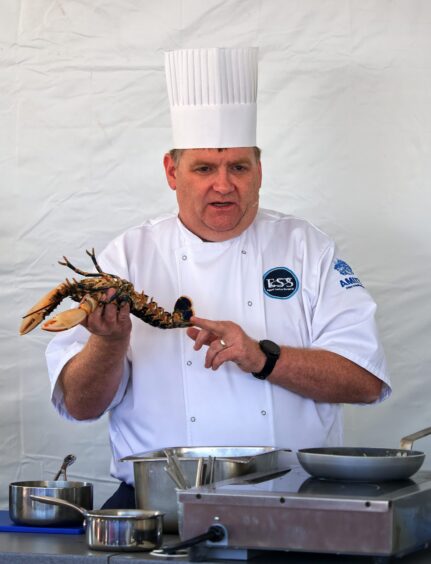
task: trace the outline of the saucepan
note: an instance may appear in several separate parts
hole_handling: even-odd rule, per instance
[[[340,480],[369,482],[407,479],[420,469],[425,459],[425,453],[411,449],[414,441],[431,434],[431,426],[400,439],[400,449],[384,448],[338,447],[301,449],[297,454],[299,463],[311,476],[332,480]]]
[[[31,500],[30,495],[42,495],[64,499],[88,509],[93,509],[93,486],[90,482],[67,481],[66,468],[75,461],[76,457],[68,454],[64,459],[61,467],[52,481],[24,481],[14,482],[9,485],[9,514],[12,521],[19,525],[32,526],[64,527],[82,525],[83,517],[69,508],[36,504]],[[65,479],[59,480],[60,475]]]
[[[55,505],[67,508],[79,513],[85,520],[86,541],[90,549],[114,551],[150,551],[160,547],[163,533],[163,513],[159,511],[126,509],[111,509],[89,510],[64,500],[45,496],[31,495],[30,498],[36,503]]]

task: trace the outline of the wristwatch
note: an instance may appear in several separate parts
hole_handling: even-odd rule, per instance
[[[280,347],[275,343],[269,340],[259,340],[259,346],[262,351],[266,356],[267,360],[262,370],[258,373],[252,372],[253,376],[259,379],[264,380],[270,375],[273,370],[276,363],[280,355],[281,351]]]

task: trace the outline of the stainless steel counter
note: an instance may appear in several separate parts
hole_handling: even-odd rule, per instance
[[[161,558],[142,552],[137,553],[101,552],[88,550],[84,535],[63,535],[23,533],[12,533],[0,532],[0,564],[88,564],[92,562],[96,564],[130,564],[134,562],[179,562],[186,564],[190,562],[189,557]],[[372,564],[388,562],[395,562],[399,564],[423,564],[431,562],[431,547],[424,550],[408,555],[401,559],[375,559],[371,557],[324,554],[277,552],[265,552],[249,561],[252,564],[279,564],[283,563],[294,564]],[[241,561],[223,560],[223,564],[237,564]],[[165,542],[170,543],[176,541],[176,537],[168,536]]]
[[[202,555],[201,562],[218,562],[226,564],[249,562],[241,559],[243,547],[260,547],[260,552],[249,560],[251,564],[315,564],[380,564],[392,562],[399,564],[429,564],[431,560],[431,473],[419,473],[401,484],[335,484],[313,480],[300,469],[261,484],[234,484],[219,482],[216,487],[204,487],[180,492],[180,499],[183,503],[183,534],[188,538],[201,533],[217,520],[227,527],[230,541],[212,548],[194,547],[193,556]],[[186,564],[192,561],[190,555],[179,557],[159,557],[150,553],[103,552],[88,549],[85,534],[52,534],[42,531],[35,533],[5,530],[0,532],[0,564],[46,564],[57,563],[130,564],[134,562],[180,562]],[[373,538],[380,539],[388,532],[398,540],[390,545],[392,550],[379,550],[370,545],[368,532],[374,513],[388,517],[385,529],[379,525],[372,528]],[[348,540],[360,530],[367,541],[365,548],[361,545],[361,550],[336,542],[341,529]],[[326,526],[325,533],[334,537],[332,543],[307,544],[316,526],[322,530],[322,523]],[[402,554],[418,546],[422,548],[403,557],[350,556],[349,552],[360,554]],[[362,518],[360,526],[344,526],[343,519],[349,518],[351,505],[353,514]],[[172,535],[164,535],[164,544],[175,543],[179,539]],[[251,537],[241,544],[238,539],[238,531],[246,533]],[[307,535],[307,542],[297,542],[301,532],[301,523]],[[266,511],[265,519],[255,510],[263,507]],[[305,519],[303,513],[296,513],[297,509],[308,512]],[[223,560],[214,560],[217,551]],[[285,514],[292,516],[291,521],[286,521]],[[302,549],[317,552],[293,552]],[[269,542],[269,531],[273,536],[273,542]],[[277,545],[281,551],[270,550]],[[278,513],[269,511],[274,506]],[[318,552],[322,550],[333,551],[329,553]],[[339,515],[337,522],[332,514]],[[398,542],[402,536],[406,542]],[[427,541],[430,547],[422,547]],[[344,554],[333,554],[338,550]]]

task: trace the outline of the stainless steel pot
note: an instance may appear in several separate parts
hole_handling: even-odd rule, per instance
[[[369,482],[407,479],[420,469],[425,459],[425,454],[419,451],[411,450],[414,441],[431,434],[431,426],[401,439],[399,449],[379,448],[345,447],[322,448],[300,449],[297,454],[299,463],[310,475],[315,477],[336,480],[356,481]]]
[[[85,519],[86,535],[86,540],[89,548],[96,550],[121,551],[150,551],[161,546],[163,531],[163,513],[156,511],[144,510],[122,509],[87,510],[65,500],[45,496],[31,495],[31,499],[38,505],[49,504],[60,506],[79,513]]]
[[[287,449],[278,449],[273,447],[255,446],[209,446],[204,447],[176,447],[142,453],[126,457],[120,460],[133,462],[134,469],[136,505],[139,509],[156,508],[165,513],[164,524],[164,531],[168,533],[178,533],[178,505],[176,493],[177,484],[169,471],[169,459],[173,456],[178,465],[182,476],[190,486],[203,485],[232,478],[253,472],[276,470],[287,465],[281,461],[284,453],[292,453]]]
[[[35,495],[47,496],[68,501],[88,509],[93,509],[93,485],[87,482],[69,481],[60,481],[23,481],[11,483],[9,487],[9,514],[12,521],[19,525],[32,526],[49,526],[56,527],[70,526],[82,524],[83,519],[81,515],[67,507],[42,505],[33,501],[30,496]]]

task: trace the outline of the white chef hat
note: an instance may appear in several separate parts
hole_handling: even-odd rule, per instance
[[[170,103],[173,139],[173,148],[181,149],[192,148],[213,148],[248,147],[256,145],[256,114],[258,49],[253,47],[249,48],[218,48],[182,49],[165,52],[165,66],[168,94]]]

